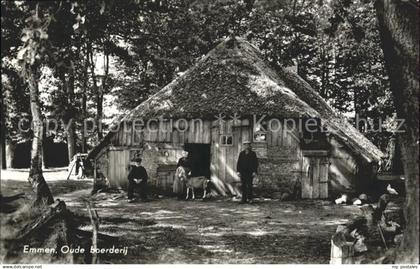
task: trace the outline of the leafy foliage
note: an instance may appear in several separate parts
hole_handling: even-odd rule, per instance
[[[98,140],[93,132],[84,138],[81,128],[84,119],[90,117],[99,119],[121,113],[133,108],[185,71],[224,38],[230,35],[243,36],[258,46],[273,67],[297,66],[297,72],[315,88],[337,111],[348,116],[358,115],[363,118],[369,118],[369,128],[378,126],[377,118],[383,120],[394,113],[389,91],[388,78],[385,73],[374,10],[370,1],[305,1],[301,0],[275,1],[262,0],[250,1],[216,0],[203,1],[191,0],[84,1],[69,1],[22,2],[2,1],[2,53],[11,59],[16,58],[30,65],[38,63],[53,73],[43,77],[46,87],[41,87],[41,94],[48,95],[43,101],[44,112],[63,119],[75,118],[77,125],[78,142],[87,138],[94,145]],[[386,141],[388,129],[380,133],[367,133],[380,147]],[[117,107],[117,111],[102,114],[102,105],[107,104],[109,99]],[[34,16],[36,2],[46,11],[42,18]],[[24,20],[31,27],[23,29]],[[74,90],[67,88],[69,83],[74,86]],[[361,131],[369,131],[362,126]]]

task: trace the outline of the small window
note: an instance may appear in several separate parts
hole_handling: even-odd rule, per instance
[[[220,138],[220,144],[223,146],[229,146],[233,145],[233,136],[231,135],[221,135]]]
[[[266,133],[264,132],[259,131],[261,132],[254,132],[254,142],[266,142]]]
[[[253,142],[266,142],[267,134],[267,125],[265,122],[262,124],[257,123],[254,128],[253,138]]]

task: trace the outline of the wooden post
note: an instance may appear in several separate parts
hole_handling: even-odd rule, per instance
[[[71,167],[68,173],[66,180],[69,180],[74,167],[75,167],[77,161],[77,159],[75,163],[74,161],[71,165]]]
[[[354,243],[352,242],[347,242],[345,243],[341,246],[336,245],[332,239],[331,240],[331,249],[330,264],[353,264],[354,262]]]

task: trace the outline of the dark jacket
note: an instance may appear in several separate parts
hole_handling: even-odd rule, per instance
[[[241,175],[241,177],[251,177],[253,173],[257,173],[258,169],[258,160],[255,152],[251,151],[247,154],[245,150],[240,152],[237,164],[237,170]]]
[[[190,159],[187,157],[182,157],[178,160],[177,167],[182,166],[182,167],[191,169],[192,167],[192,165]]]
[[[191,158],[186,157],[182,157],[178,160],[177,167],[181,166],[185,169],[187,174],[192,171],[192,163],[190,159]]]
[[[128,179],[129,181],[133,181],[133,179],[143,179],[143,182],[146,182],[148,179],[148,175],[146,169],[142,166],[132,166],[132,167],[128,175]]]

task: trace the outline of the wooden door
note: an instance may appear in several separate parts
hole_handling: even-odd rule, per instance
[[[236,174],[236,166],[238,157],[242,147],[242,141],[252,139],[248,121],[246,124],[240,123],[226,127],[215,126],[212,130],[211,166],[211,177],[216,182],[220,182],[224,189],[219,192],[228,193],[235,195],[240,194],[240,180]],[[228,144],[223,144],[223,136],[228,136],[230,143]]]
[[[302,188],[302,198],[316,199],[321,198],[321,199],[328,198],[328,166],[329,164],[328,157],[322,156],[314,156],[308,157],[306,155],[303,169]]]
[[[129,150],[125,149],[120,149],[116,148],[114,149],[110,149],[108,153],[109,164],[108,167],[109,171],[108,172],[108,179],[110,183],[111,187],[122,188],[126,188],[128,184],[128,180],[127,177],[129,172],[130,156]]]

